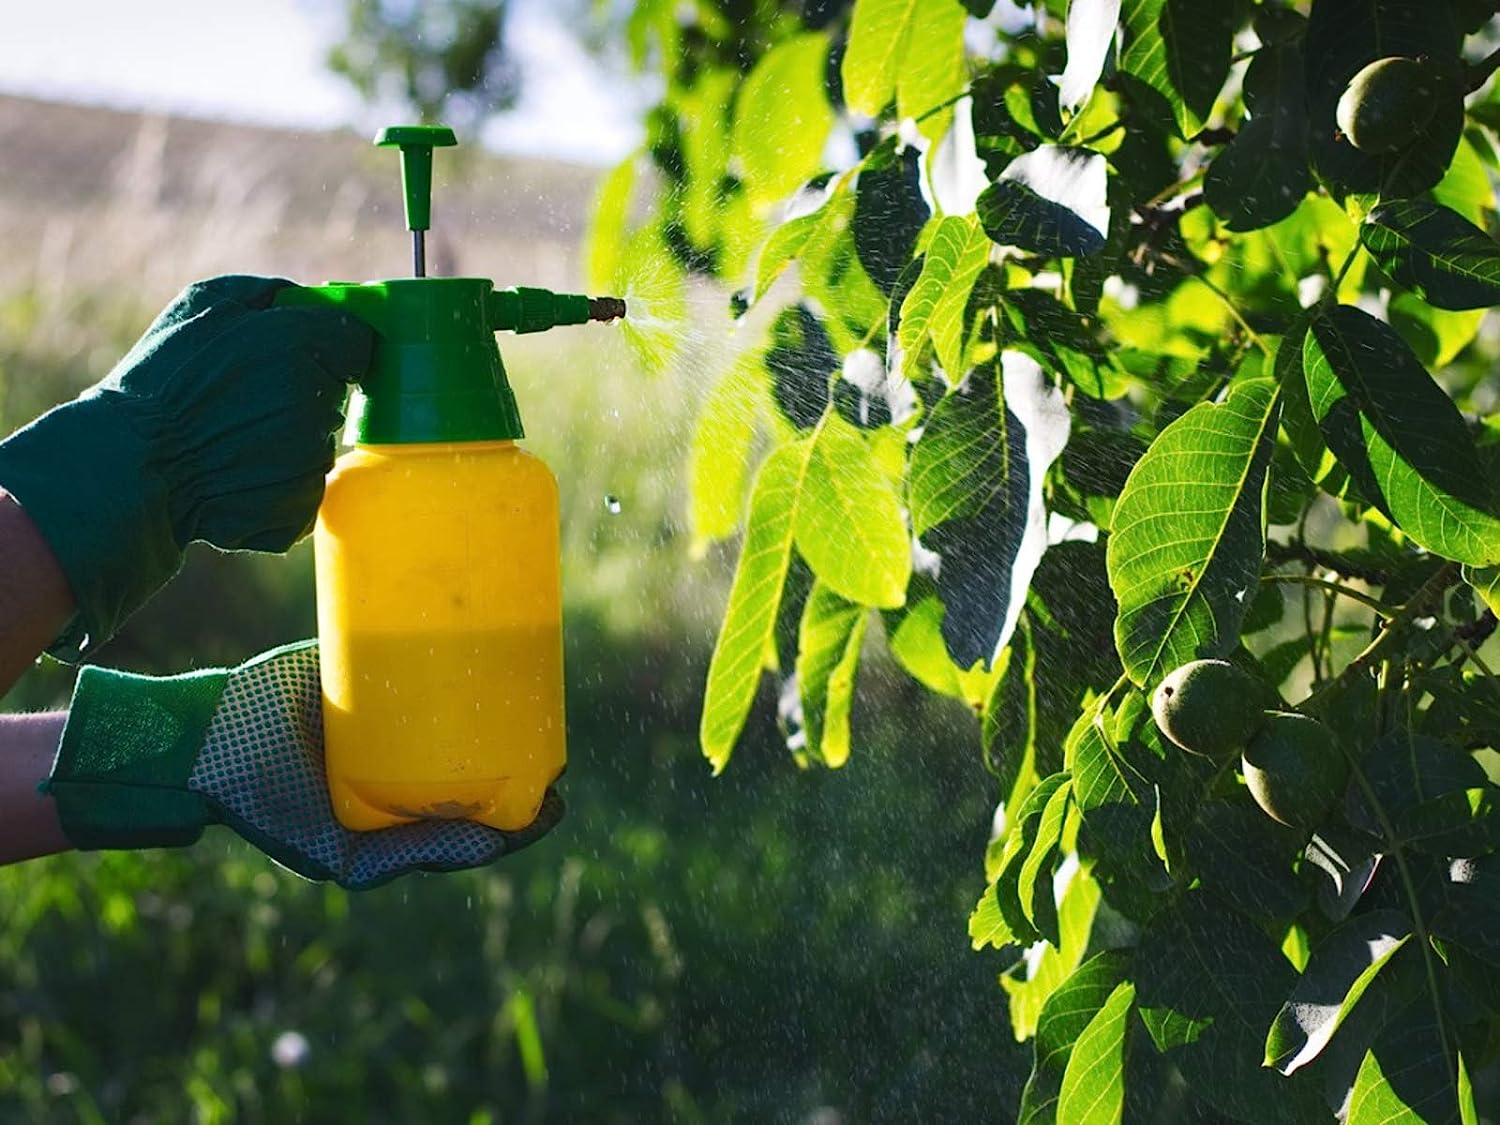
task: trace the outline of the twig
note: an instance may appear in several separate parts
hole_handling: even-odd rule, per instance
[[[1477,648],[1483,645],[1495,632],[1500,620],[1493,611],[1488,609],[1473,622],[1454,627],[1455,637],[1464,643]]]
[[[1385,625],[1384,629],[1335,677],[1322,685],[1305,699],[1299,708],[1303,708],[1330,692],[1351,682],[1385,657],[1386,653],[1405,633],[1414,620],[1426,610],[1434,599],[1440,597],[1453,581],[1458,572],[1457,564],[1447,563],[1429,578]]]
[[[1346,585],[1307,575],[1276,573],[1262,575],[1261,581],[1267,583],[1281,583],[1294,584],[1321,589],[1351,599],[1373,610],[1383,619],[1390,619],[1396,615],[1396,609],[1364,593]]]
[[[1302,539],[1291,543],[1267,542],[1267,559],[1275,564],[1295,561],[1375,585],[1385,585],[1389,580],[1388,572],[1380,568],[1366,565],[1336,552],[1308,545]]]
[[[1416,937],[1422,954],[1430,995],[1435,1011],[1440,1042],[1445,1057],[1450,1057],[1445,1011],[1442,1004],[1434,958],[1434,951],[1429,940],[1427,926],[1403,844],[1395,832],[1394,826],[1355,754],[1349,752],[1340,740],[1339,745],[1344,752],[1351,772],[1373,814],[1377,819],[1396,863],[1401,883],[1408,901]]]

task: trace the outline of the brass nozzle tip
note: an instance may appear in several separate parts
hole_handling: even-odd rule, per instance
[[[623,299],[614,297],[590,297],[589,302],[589,319],[593,321],[607,322],[626,317],[626,304]]]

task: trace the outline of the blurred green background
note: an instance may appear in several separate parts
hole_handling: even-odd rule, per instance
[[[910,684],[871,648],[855,712],[855,758],[841,773],[799,773],[781,744],[769,682],[730,772],[715,781],[696,750],[697,705],[733,553],[691,558],[683,520],[685,444],[699,395],[719,363],[722,298],[701,294],[681,362],[668,374],[643,373],[618,335],[600,327],[502,343],[535,449],[562,482],[570,743],[566,821],[548,839],[492,870],[407,878],[363,896],[302,882],[219,829],[190,851],[72,855],[0,869],[0,1122],[194,1122],[917,1121],[1001,1120],[1030,1064],[1009,1033],[994,958],[968,952],[964,923],[978,893],[993,801],[970,716]],[[0,419],[7,431],[100,377],[177,288],[192,278],[236,270],[314,279],[399,274],[407,261],[392,159],[351,134],[305,135],[0,98],[0,139],[32,157],[0,177]],[[157,673],[231,662],[315,631],[310,549],[305,542],[285,558],[195,552],[181,575],[99,657],[104,664]],[[578,284],[578,250],[594,172],[469,153],[439,168],[435,270],[570,288]],[[65,706],[73,671],[44,662],[4,702],[10,710]]]

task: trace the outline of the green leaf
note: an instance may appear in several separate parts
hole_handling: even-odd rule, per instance
[[[833,591],[859,605],[892,608],[902,605],[911,568],[911,548],[896,493],[859,432],[837,416],[829,416],[813,439],[800,503],[796,506],[795,533],[798,549],[819,578]]]
[[[824,224],[837,219],[840,209],[833,200],[848,193],[836,188],[832,196],[817,209],[784,222],[773,231],[762,248],[757,263],[752,303],[760,300],[785,270],[804,250],[815,230]]]
[[[908,377],[915,377],[923,343],[930,337],[942,369],[954,378],[963,371],[964,313],[973,285],[989,258],[992,243],[973,216],[941,218],[933,233],[924,257],[921,272],[901,306],[898,340],[903,350],[903,369]]]
[[[1023,618],[996,666],[996,675],[992,690],[984,702],[981,718],[981,751],[986,767],[999,781],[1000,800],[1007,809],[1026,794],[1042,774],[1037,762],[1037,734],[1039,721],[1036,653],[1028,621]]]
[[[901,666],[930,691],[960,699],[966,698],[962,673],[949,658],[941,634],[943,606],[930,579],[915,575],[907,592],[907,602],[900,610],[888,612],[885,616],[888,650]]]
[[[1455,790],[1426,800],[1408,811],[1395,821],[1393,828],[1398,839],[1417,850],[1444,857],[1470,857],[1488,854],[1500,846],[1500,818],[1496,818],[1497,790],[1486,785]]]
[[[1464,578],[1472,587],[1490,611],[1500,616],[1500,566],[1484,568],[1464,567],[1463,572]]]
[[[841,63],[841,74],[845,102],[851,111],[876,118],[893,98],[904,44],[911,25],[922,5],[922,0],[856,0],[851,19],[848,45]]]
[[[1052,821],[1045,816],[1055,794],[1068,790],[1068,775],[1059,772],[1039,782],[1016,812],[1009,826],[996,877],[991,882],[970,919],[970,936],[976,951],[988,943],[998,947],[1008,944],[1029,944],[1043,936],[1030,919],[1036,912],[1035,902],[1023,904],[1018,890],[1024,866],[1035,848],[1040,847],[1045,852],[1055,852],[1057,841]],[[1045,822],[1049,836],[1039,838],[1039,832]],[[1049,882],[1044,891],[1051,900],[1052,889]],[[1039,892],[1033,880],[1031,896]]]
[[[1064,864],[1073,866],[1073,873],[1064,890],[1059,911],[1060,945],[1041,945],[1040,954],[1029,957],[1017,968],[1029,970],[1029,975],[1024,980],[1011,972],[999,978],[1002,988],[1008,996],[1011,1027],[1018,1041],[1036,1034],[1042,1013],[1054,992],[1078,967],[1089,945],[1101,897],[1099,884],[1070,857]],[[1051,1097],[1057,1096],[1055,1086]]]
[[[1401,729],[1391,731],[1367,749],[1364,771],[1370,794],[1381,804],[1387,820],[1398,821],[1432,799],[1484,785],[1487,778],[1483,769],[1470,755],[1431,738]]]
[[[972,102],[971,120],[976,154],[984,164],[986,175],[992,179],[1013,159],[1061,131],[1061,123],[1057,120],[1056,87],[1033,69],[1007,61],[988,66],[975,78],[970,87]],[[1054,123],[1057,131],[1048,132]]]
[[[1024,915],[1036,932],[1053,945],[1061,944],[1059,923],[1053,888],[1053,876],[1060,848],[1064,825],[1072,795],[1071,786],[1061,783],[1048,800],[1036,824],[1035,835],[1021,865],[1016,884],[1016,896]]]
[[[1074,257],[1092,255],[1104,248],[1109,227],[1110,209],[1107,197],[1107,165],[1104,156],[1089,149],[1043,144],[1007,163],[997,180],[980,195],[977,205],[979,219],[994,243],[1050,257]]]
[[[1046,515],[1042,491],[1045,474],[1066,443],[1070,422],[1061,394],[1048,383],[1036,362],[1018,352],[1004,352],[999,363],[978,367],[937,405],[912,454],[907,495],[914,528],[924,547],[938,555],[937,585],[944,604],[943,635],[955,664],[964,669],[981,659],[993,663],[1014,629],[1029,583],[1046,547]]]
[[[1049,547],[1033,575],[1025,613],[1010,640],[1004,672],[986,703],[980,730],[986,764],[995,773],[1008,806],[1015,799],[1010,793],[1032,769],[1041,777],[1063,768],[1063,748],[1073,721],[1091,691],[1119,674],[1110,638],[1113,602],[1103,565],[1104,544],[1070,540]]]
[[[1444,1035],[1430,997],[1422,994],[1389,1020],[1364,1058],[1355,1079],[1346,1120],[1348,1125],[1461,1125],[1464,1115],[1461,1109],[1457,1061],[1444,1046]]]
[[[955,0],[856,0],[851,18],[848,45],[840,67],[846,106],[853,111],[868,117],[878,117],[895,96],[901,116],[914,116],[962,89],[962,33],[965,11]]]
[[[1139,748],[1132,740],[1117,741],[1112,731],[1115,714],[1108,706],[1108,696],[1101,696],[1080,714],[1065,742],[1065,761],[1072,774],[1075,799],[1082,816],[1079,843],[1080,854],[1101,861],[1098,869],[1129,880],[1152,892],[1163,889],[1169,878],[1145,844],[1149,840],[1157,810],[1156,790],[1135,755]]]
[[[710,71],[689,91],[683,93],[681,105],[683,123],[682,150],[687,172],[681,203],[684,230],[692,244],[701,248],[711,248],[717,241],[724,213],[722,187],[731,150],[728,117],[739,76],[733,72]]]
[[[1382,202],[1368,214],[1360,230],[1361,242],[1388,276],[1436,307],[1449,310],[1481,309],[1500,303],[1500,243],[1450,209],[1420,198]]]
[[[1367,809],[1365,826],[1384,838],[1386,825],[1390,825],[1395,837],[1386,841],[1387,847],[1406,846],[1444,856],[1475,856],[1493,851],[1500,839],[1500,820],[1495,817],[1496,790],[1489,785],[1484,770],[1470,754],[1453,748],[1433,738],[1403,730],[1393,730],[1370,747],[1365,772],[1370,794],[1380,806],[1380,816],[1364,806],[1370,796],[1364,794],[1354,809]]]
[[[1076,109],[1087,101],[1102,73],[1119,20],[1121,5],[1120,0],[1070,0],[1066,20],[1067,63],[1059,82],[1059,102],[1067,109]]]
[[[1292,214],[1313,184],[1308,160],[1303,61],[1300,45],[1290,43],[1257,51],[1245,77],[1245,101],[1251,115],[1225,149],[1212,162],[1204,179],[1204,199],[1232,231],[1246,231],[1264,228]]]
[[[745,539],[729,595],[728,605],[710,663],[700,725],[701,750],[719,774],[727,764],[758,686],[762,668],[774,651],[774,631],[793,543],[793,525],[804,477],[808,470],[811,442],[788,443],[774,451],[761,466],[753,489]]]
[[[732,152],[738,158],[752,205],[764,205],[787,197],[820,168],[823,149],[835,116],[824,92],[824,75],[828,52],[828,39],[823,33],[806,33],[786,39],[764,54],[740,86],[736,97]]]
[[[1294,857],[1301,849],[1305,836],[1272,822],[1242,793],[1235,799],[1215,799],[1204,802],[1197,810],[1188,833],[1187,852],[1191,866],[1214,892],[1256,921],[1292,919],[1307,906],[1307,889],[1294,872]]]
[[[964,91],[968,78],[965,62],[964,29],[966,18],[964,8],[954,0],[922,0],[910,25],[896,79],[897,112],[899,117],[916,120],[918,130],[933,141],[947,132],[953,113],[952,107],[936,110],[938,106],[954,99]]]
[[[689,514],[695,549],[734,533],[744,509],[747,469],[761,400],[760,377],[762,358],[754,353],[747,353],[718,381],[705,398],[696,424],[689,456],[690,501]]]
[[[587,239],[587,255],[586,276],[590,290],[597,292],[614,292],[620,275],[620,265],[626,246],[631,198],[635,183],[637,155],[633,153],[613,169],[602,180],[595,194],[591,210],[592,219]]]
[[[914,146],[899,153],[889,150],[879,150],[868,158],[855,183],[855,206],[852,227],[854,246],[863,269],[883,294],[890,295],[903,271],[908,266],[920,235],[931,213],[920,189],[920,154]]]
[[[1160,913],[1142,936],[1136,964],[1137,1004],[1142,1019],[1158,1048],[1176,1066],[1196,1094],[1225,1115],[1248,1122],[1289,1123],[1327,1118],[1314,1088],[1297,1077],[1285,1078],[1259,1066],[1266,1033],[1282,998],[1291,993],[1297,976],[1274,942],[1202,891],[1190,894]]]
[[[1320,178],[1343,191],[1380,192],[1389,196],[1416,195],[1441,180],[1461,136],[1464,116],[1462,99],[1456,91],[1441,104],[1417,141],[1402,152],[1376,156],[1356,150],[1337,128],[1336,105],[1350,80],[1368,63],[1389,56],[1427,57],[1440,61],[1457,59],[1460,43],[1449,4],[1423,0],[1319,0],[1311,8],[1304,48],[1307,65],[1308,114],[1312,162]]]
[[[1058,1100],[1075,1045],[1096,1014],[1115,993],[1130,965],[1129,954],[1118,951],[1106,951],[1091,958],[1075,969],[1048,998],[1037,1021],[1033,1049],[1033,1067],[1022,1094],[1016,1125],[1049,1125],[1059,1119]]]
[[[1368,887],[1380,860],[1377,842],[1365,834],[1326,825],[1309,840],[1305,854],[1309,870],[1316,872],[1318,905],[1326,918],[1339,923],[1347,918]]]
[[[1018,492],[1012,476],[1025,476],[1024,451],[1010,448],[1011,433],[1004,423],[1005,404],[1001,396],[1001,380],[993,364],[978,368],[936,404],[912,453],[907,492],[913,531],[919,537],[945,522],[975,517],[998,498]],[[1024,479],[1018,488],[1020,496],[1025,497]]]
[[[1410,919],[1396,910],[1382,909],[1354,916],[1319,941],[1292,993],[1275,1017],[1266,1039],[1264,1065],[1289,1075],[1317,1058],[1384,967],[1409,941],[1413,933]]]
[[[806,738],[806,754],[832,769],[846,763],[850,747],[849,718],[854,682],[868,617],[866,610],[839,597],[820,581],[815,582],[807,599],[800,622],[796,675],[802,710],[802,728]]]
[[[1458,561],[1480,567],[1500,562],[1500,503],[1457,408],[1425,371],[1393,329],[1353,306],[1338,306],[1314,321],[1304,344],[1304,368],[1310,404],[1327,444],[1350,474],[1365,499],[1382,510],[1422,547]]]
[[[1232,38],[1236,22],[1236,10],[1233,5],[1192,0],[1126,0],[1122,7],[1125,35],[1119,70],[1137,79],[1161,97],[1180,136],[1188,140],[1202,130],[1228,73]]]
[[[1125,1100],[1125,1060],[1131,1026],[1129,1019],[1135,999],[1135,985],[1127,980],[1120,982],[1080,1034],[1072,1049],[1062,1083],[1058,1104],[1058,1120],[1073,1125],[1115,1125],[1123,1119]]]
[[[1500,899],[1492,877],[1476,883],[1454,883],[1446,887],[1448,900],[1430,921],[1430,932],[1442,941],[1462,948],[1484,962],[1484,968],[1492,974],[1500,970]]]
[[[1455,212],[1468,221],[1482,227],[1486,221],[1486,213],[1495,209],[1496,198],[1483,157],[1477,151],[1474,142],[1466,138],[1459,146],[1443,178],[1431,191],[1431,197],[1434,202]]]
[[[1303,365],[1304,342],[1307,334],[1306,322],[1301,322],[1277,345],[1274,366],[1275,375],[1281,394],[1281,426],[1297,462],[1311,480],[1331,495],[1342,496],[1348,482],[1347,474],[1327,446],[1311,408]]]
[[[1422,364],[1430,370],[1437,370],[1447,366],[1476,338],[1488,310],[1450,311],[1434,307],[1421,299],[1413,292],[1402,292],[1393,295],[1387,307],[1387,319],[1402,337]]]
[[[824,324],[805,303],[781,310],[770,328],[771,342],[764,354],[764,365],[771,379],[772,398],[781,413],[795,429],[806,430],[816,425],[822,417],[830,398],[830,381],[840,368],[840,361]]]
[[[1239,626],[1258,581],[1264,550],[1263,489],[1276,427],[1278,395],[1271,379],[1234,382],[1223,404],[1199,403],[1165,428],[1133,470],[1115,507],[1108,551],[1110,581],[1120,605],[1114,634],[1126,673],[1139,685],[1150,686],[1172,669],[1197,658],[1226,656],[1237,644]]]
[[[1030,352],[1048,370],[1059,372],[1083,393],[1098,399],[1115,399],[1126,393],[1130,385],[1099,338],[1096,323],[1062,304],[1050,294],[1040,289],[1014,289],[1006,291],[1001,306],[1002,315],[1024,350]]]

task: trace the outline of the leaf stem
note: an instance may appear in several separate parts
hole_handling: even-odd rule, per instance
[[[1274,563],[1295,561],[1336,573],[1344,577],[1356,579],[1375,585],[1385,585],[1389,580],[1389,575],[1385,570],[1350,559],[1340,553],[1307,544],[1299,531],[1299,538],[1292,543],[1267,542],[1267,558]]]
[[[1386,652],[1397,642],[1416,618],[1427,609],[1431,601],[1449,587],[1458,571],[1457,565],[1451,562],[1443,565],[1419,588],[1386,623],[1380,634],[1335,677],[1328,681],[1307,697],[1299,707],[1304,707],[1320,698],[1328,692],[1351,682],[1385,657]]]
[[[964,98],[970,96],[972,92],[972,86],[966,86],[961,92],[942,101],[924,111],[913,119],[914,124],[918,124],[953,106]]]
[[[1159,207],[1181,193],[1197,187],[1203,181],[1206,171],[1200,170],[1186,180],[1171,184],[1143,204],[1139,205],[1137,209]]]
[[[1357,237],[1355,242],[1346,256],[1337,273],[1333,278],[1325,299],[1337,304],[1339,289],[1344,279],[1357,257],[1361,249],[1361,244]]]
[[[1116,120],[1087,137],[1075,142],[1079,146],[1089,146],[1094,144],[1115,132],[1125,127],[1125,123],[1123,119]]]
[[[1312,592],[1304,586],[1301,590],[1301,606],[1304,632],[1309,639],[1308,651],[1311,663],[1312,681],[1315,688],[1321,686],[1324,681],[1321,659],[1322,654],[1316,640],[1316,636],[1313,623],[1311,603]]]
[[[1344,584],[1301,574],[1272,573],[1261,576],[1262,583],[1285,583],[1317,588],[1351,599],[1373,610],[1383,619],[1390,619],[1396,615],[1396,609],[1362,592]]]
[[[1489,684],[1495,689],[1496,693],[1500,696],[1500,679],[1481,656],[1475,647],[1455,629],[1452,635],[1453,642],[1458,645],[1463,652],[1465,658],[1476,666]]]
[[[1254,330],[1227,294],[1203,272],[1188,275],[1201,283],[1217,296],[1251,341],[1269,358],[1272,354],[1272,350],[1262,337]]]
[[[1438,1031],[1445,1059],[1451,1058],[1446,1018],[1429,933],[1404,848],[1394,830],[1394,826],[1362,768],[1356,756],[1348,751],[1340,740],[1339,747],[1343,750],[1351,772],[1367,803],[1378,821],[1397,866],[1399,876],[1410,908],[1413,924],[1422,952],[1430,996],[1435,1010]]]

